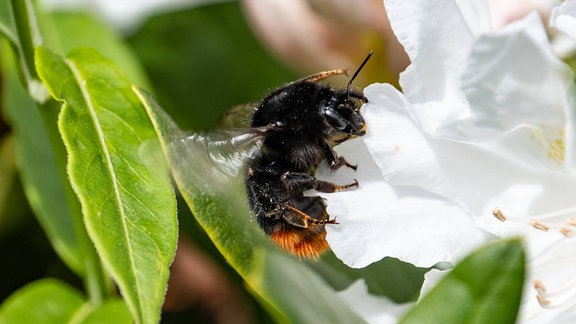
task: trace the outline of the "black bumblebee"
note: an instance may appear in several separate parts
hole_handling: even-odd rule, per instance
[[[351,138],[364,135],[366,128],[365,122],[359,111],[361,105],[367,101],[362,92],[351,90],[351,84],[372,54],[371,52],[352,77],[345,89],[335,89],[317,82],[334,75],[346,74],[346,70],[334,70],[318,73],[288,84],[276,90],[269,95],[247,115],[251,127],[262,132],[263,143],[256,158],[248,163],[245,178],[245,186],[250,206],[263,230],[282,248],[302,258],[315,258],[327,248],[325,224],[336,224],[336,220],[329,217],[324,200],[320,197],[304,195],[304,191],[313,190],[330,193],[359,186],[356,180],[348,184],[339,185],[314,178],[315,169],[322,163],[326,163],[333,171],[344,166],[356,170],[357,165],[352,165],[334,152],[333,147]]]

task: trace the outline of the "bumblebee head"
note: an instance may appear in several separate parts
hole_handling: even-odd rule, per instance
[[[343,136],[348,135],[348,137],[362,136],[365,134],[366,126],[364,119],[360,113],[360,107],[366,100],[362,93],[348,91],[335,91],[334,94],[326,106],[323,107],[322,115],[323,115],[326,121],[332,128],[331,133]]]
[[[331,97],[323,108],[322,113],[326,121],[332,128],[333,137],[336,142],[341,142],[351,137],[364,136],[366,129],[366,124],[360,112],[360,106],[368,101],[361,92],[351,90],[352,83],[358,74],[372,55],[374,51],[371,51],[349,81],[345,90],[334,91]]]

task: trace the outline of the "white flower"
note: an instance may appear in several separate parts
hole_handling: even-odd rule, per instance
[[[403,94],[389,85],[373,85],[364,91],[370,102],[362,109],[369,126],[365,137],[347,142],[337,147],[338,153],[359,166],[357,173],[339,171],[335,181],[340,183],[356,177],[360,183],[360,189],[327,195],[329,214],[337,217],[340,225],[327,227],[327,238],[335,254],[351,267],[363,267],[388,255],[422,267],[428,267],[440,262],[452,263],[486,240],[485,233],[477,227],[469,213],[452,199],[452,189],[437,160],[426,134],[441,125],[469,114],[465,96],[460,86],[460,80],[474,37],[453,1],[446,0],[441,3],[430,1],[412,1],[405,3],[386,1],[390,21],[394,31],[413,62],[401,76]],[[475,21],[481,23],[481,16],[468,15]]]
[[[389,85],[375,84],[364,90],[369,101],[363,112],[369,126],[365,138],[343,144],[336,150],[353,163],[359,163],[357,178],[361,186],[359,190],[327,195],[330,215],[337,216],[340,225],[327,227],[327,238],[336,255],[351,266],[363,266],[389,255],[420,266],[428,266],[441,261],[453,262],[485,239],[479,227],[497,237],[522,234],[527,241],[530,283],[534,282],[538,290],[527,291],[520,319],[525,322],[552,319],[575,319],[576,289],[576,263],[571,260],[576,251],[576,241],[572,240],[576,215],[576,167],[574,135],[575,104],[572,72],[553,53],[540,17],[535,13],[497,30],[490,30],[487,6],[478,1],[434,0],[386,0],[385,4],[393,30],[413,62],[401,76],[402,93]],[[544,311],[537,301],[555,311]],[[355,176],[347,173],[341,180]]]

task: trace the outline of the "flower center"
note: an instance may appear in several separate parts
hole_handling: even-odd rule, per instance
[[[545,149],[548,159],[552,160],[560,164],[564,163],[566,155],[565,148],[564,135],[565,135],[563,127],[546,127],[545,125],[541,125],[540,127],[533,129],[533,133],[531,137],[541,146]]]

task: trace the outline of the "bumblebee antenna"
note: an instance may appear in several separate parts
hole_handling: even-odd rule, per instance
[[[369,52],[369,53],[357,70],[355,72],[351,78],[347,85],[346,91],[347,95],[350,91],[350,90],[352,83],[364,66],[373,54],[374,52],[374,50],[373,50]]]

